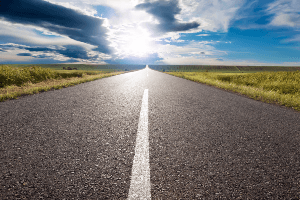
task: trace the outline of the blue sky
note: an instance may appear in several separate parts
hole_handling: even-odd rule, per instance
[[[289,66],[300,66],[300,5],[299,0],[176,0],[169,1],[155,0],[60,0],[12,0],[0,2],[0,64],[15,64],[80,63],[103,64],[148,64],[189,65],[266,65]]]

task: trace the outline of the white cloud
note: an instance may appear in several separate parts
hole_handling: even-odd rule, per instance
[[[300,9],[300,5],[299,0],[278,0],[268,5],[268,7],[267,12],[270,14],[274,14],[275,16],[271,22],[270,21],[270,25],[277,26],[285,26],[294,27],[296,28],[300,27],[300,15],[299,13]]]
[[[198,28],[181,32],[190,33],[199,32],[203,30],[218,31],[227,31],[230,25],[230,22],[235,19],[238,9],[242,7],[245,1],[246,0],[212,0],[208,1],[206,0],[179,0],[179,5],[182,9],[180,14],[175,16],[179,23],[186,23],[195,21],[201,24]],[[155,23],[155,18],[149,14],[142,10],[134,10],[135,6],[146,1],[142,0],[87,0],[83,1],[79,0],[74,0],[71,2],[68,0],[47,0],[50,2],[65,6],[76,10],[81,9],[81,12],[94,16],[97,11],[92,7],[98,5],[107,6],[114,9],[117,15],[109,19],[110,29],[118,29],[122,26],[126,26],[133,23],[136,26],[141,26],[145,22],[150,22]],[[160,35],[160,38],[169,38],[169,33],[164,35]],[[150,0],[146,2],[153,2],[157,0]],[[101,17],[101,12],[97,14]]]
[[[0,64],[1,62],[12,61],[17,61],[30,62],[28,61],[39,59],[37,60],[50,59],[61,61],[66,61],[70,59],[71,58],[69,58],[57,53],[51,53],[53,52],[48,53],[42,52],[31,52],[27,50],[18,48],[21,47],[30,47],[25,45],[20,45],[12,43],[8,43],[7,45],[13,46],[10,48],[6,48],[5,51],[0,54]],[[27,53],[32,55],[30,56],[22,56],[16,55],[22,53]],[[45,58],[36,58],[41,55],[46,56]]]
[[[202,37],[205,36],[209,36],[209,34],[198,34],[200,35],[195,35],[198,36]]]
[[[34,61],[39,60],[42,62],[46,59],[49,59],[64,62],[62,61],[74,60],[79,61],[75,63],[91,63],[104,64],[106,63],[102,60],[110,59],[111,57],[105,54],[97,52],[91,51],[87,54],[91,57],[92,57],[96,55],[99,57],[97,59],[89,60],[90,59],[71,58],[56,52],[42,52],[30,51],[22,48],[30,47],[29,46],[10,43],[6,44],[12,47],[3,49],[6,51],[0,53],[0,63],[11,62],[30,62]],[[26,53],[30,54],[30,56],[21,56],[17,54],[23,54]]]
[[[36,33],[36,30],[40,31],[44,30],[39,27],[35,27],[27,25],[15,24],[3,21],[0,20],[0,25],[1,29],[0,34],[1,37],[10,37],[9,42],[14,43],[24,44],[24,43],[28,44],[39,45],[57,45],[61,46],[68,45],[76,45],[81,46],[87,49],[91,49],[96,47],[95,46],[74,40],[70,38],[65,36],[53,37],[43,36]],[[51,33],[47,33],[48,36]],[[58,35],[56,34],[51,34],[54,35]]]
[[[300,27],[300,15],[296,14],[290,14],[292,13],[287,14],[285,13],[281,13],[274,17],[275,18],[271,21],[270,25],[279,26],[285,26],[296,27]]]
[[[48,0],[46,1],[79,11],[87,15],[93,16],[97,15],[101,17],[101,13],[98,13],[94,7],[98,5],[107,6],[114,9],[116,16],[106,20],[106,24],[109,30],[108,35],[108,39],[115,50],[114,54],[118,57],[128,57],[131,55],[138,56],[143,56],[147,54],[153,53],[158,51],[156,47],[155,41],[163,40],[180,43],[184,42],[184,40],[180,39],[180,32],[170,32],[155,37],[151,36],[151,30],[148,30],[149,34],[145,33],[147,30],[142,28],[143,23],[148,22],[156,23],[154,17],[142,10],[134,10],[135,6],[146,1],[140,0],[87,0],[83,1],[79,0],[74,0],[70,2],[69,0]],[[201,27],[184,32],[199,32],[203,30],[217,31],[220,30],[226,31],[229,27],[230,21],[234,20],[237,11],[243,4],[244,0],[214,0],[210,1],[204,0],[179,0],[179,5],[182,9],[181,13],[175,16],[179,21],[179,23],[185,23],[195,21],[201,23]],[[66,45],[66,43],[77,43],[77,45],[87,45],[84,43],[78,42],[67,37],[63,36],[55,38],[42,37],[34,32],[34,28],[22,27],[22,32],[26,34],[13,34],[18,31],[13,30],[5,31],[11,33],[16,38],[34,44],[41,44]],[[203,52],[201,45],[191,50],[191,44],[183,48],[186,53]],[[135,40],[139,41],[143,45],[148,47],[138,47]],[[45,35],[49,35],[54,34],[45,30],[43,31]],[[164,49],[168,49],[168,47],[164,48],[163,49],[161,44],[159,48],[160,53]],[[206,55],[211,55],[213,52],[208,50]],[[172,49],[179,50],[174,44]],[[208,34],[201,34],[197,36],[208,36]],[[91,44],[88,48],[93,49]],[[205,45],[209,44],[207,41]],[[133,50],[135,46],[137,49]]]
[[[11,61],[29,62],[35,60],[51,59],[59,61],[66,61],[71,59],[76,60],[82,62],[92,62],[88,60],[77,58],[71,58],[63,55],[59,53],[47,52],[31,52],[22,48],[28,47],[32,46],[45,47],[52,49],[63,48],[61,47],[70,45],[75,46],[79,46],[86,50],[89,57],[98,56],[98,58],[92,59],[93,63],[106,63],[102,60],[106,60],[112,58],[109,55],[99,52],[92,51],[96,46],[77,41],[65,36],[60,35],[50,32],[43,28],[26,25],[18,24],[14,24],[0,20],[0,28],[1,26],[0,37],[5,41],[10,42],[6,44],[12,46],[11,48],[7,49],[2,49],[6,52],[0,51],[0,62]],[[18,56],[17,53],[29,53],[33,56]],[[40,31],[43,35],[38,34],[37,31]],[[40,58],[37,56],[44,56],[44,58]],[[51,35],[51,37],[48,36]]]
[[[227,32],[231,21],[235,19],[237,11],[245,4],[245,0],[209,0],[211,1],[203,0],[180,0],[183,9],[180,18],[184,20],[193,19],[197,19],[201,24],[200,28],[204,30],[217,31],[219,30]]]
[[[199,58],[191,56],[182,56],[180,57],[165,57],[163,60],[157,61],[157,64],[176,65],[218,65],[239,66],[300,66],[300,62],[296,62],[290,63],[292,62],[274,63],[265,63],[259,62],[252,60],[242,60],[244,61],[236,60],[227,60],[223,61],[222,59],[214,58],[208,58],[202,57],[204,58]]]
[[[92,6],[99,6],[97,5],[106,6],[112,8],[116,12],[117,16],[110,19],[109,22],[111,25],[115,26],[132,23],[138,23],[144,21],[149,21],[151,17],[150,15],[143,11],[138,11],[133,8],[138,4],[144,2],[141,0],[84,0],[86,1],[78,0],[72,0],[70,3],[70,0],[46,0],[52,3],[80,11],[80,12],[91,16],[95,16],[96,14],[101,17],[101,13],[97,13],[97,10]]]
[[[188,65],[189,64],[194,64],[198,62],[200,60],[207,59],[205,60],[210,59],[213,57],[217,57],[222,56],[227,54],[226,52],[215,49],[211,44],[212,43],[196,42],[191,42],[187,45],[183,46],[169,45],[171,44],[163,45],[156,45],[156,52],[154,53],[157,53],[159,57],[163,59],[164,64],[176,64],[177,61],[183,62],[186,61]],[[177,63],[180,64],[184,64],[182,63]],[[173,61],[171,60],[174,59]]]
[[[19,49],[15,50],[8,50],[5,52],[1,52],[0,55],[0,63],[3,63],[7,61],[12,61],[25,62],[33,60],[33,58],[28,56],[17,56],[16,54],[20,53],[24,53],[25,52]]]
[[[51,2],[50,3],[66,7],[77,11],[83,14],[91,16],[93,16],[98,13],[97,12],[91,5],[92,4],[87,4],[86,2],[73,0],[73,1],[70,2],[70,0],[44,0],[49,2]]]
[[[93,15],[97,13],[97,11],[92,7],[98,5],[107,6],[117,10],[129,10],[134,8],[134,6],[144,1],[134,0],[83,0],[85,1],[79,0],[71,0],[73,1],[67,0],[45,0],[47,1],[51,3],[52,3],[73,9],[75,9],[81,12],[86,14]]]
[[[124,38],[120,36],[113,39],[115,42],[116,56],[120,59],[132,56],[139,57],[144,57],[151,54],[157,54],[161,58],[168,58],[188,56],[197,57],[201,58],[211,56],[219,56],[226,55],[226,52],[217,50],[213,46],[217,42],[209,41],[200,41],[202,42],[191,41],[186,44],[182,46],[173,45],[169,44],[158,44],[158,40],[149,37],[145,34],[138,34],[136,35],[132,35]],[[178,40],[174,35],[174,39],[165,40],[163,41],[172,42],[183,42],[183,40]],[[123,33],[126,35],[127,33]],[[139,36],[143,35],[143,37]]]
[[[151,22],[151,24],[160,23],[152,16],[143,10],[134,10],[135,6],[144,2],[153,2],[154,0],[72,0],[46,0],[48,1],[80,12],[90,16],[101,16],[94,7],[98,5],[107,6],[113,9],[116,14],[109,19],[105,19],[105,25],[108,29],[107,38],[114,50],[111,56],[118,59],[124,58],[132,56],[141,57],[157,53],[159,57],[163,59],[163,64],[222,64],[251,65],[249,64],[260,65],[252,61],[247,62],[233,61],[223,61],[217,59],[228,53],[223,51],[218,51],[213,45],[220,41],[205,41],[199,42],[184,40],[180,37],[180,33],[188,33],[203,32],[197,36],[201,37],[210,36],[201,30],[216,31],[228,31],[231,22],[239,18],[237,14],[244,4],[246,0],[179,0],[179,5],[182,9],[181,13],[175,16],[179,23],[186,23],[195,21],[201,24],[198,28],[187,31],[177,32],[168,32],[154,37],[148,29],[142,26],[147,22]],[[92,57],[100,53],[92,51],[96,46],[77,41],[68,37],[54,33],[42,28],[17,24],[11,24],[0,20],[0,37],[5,37],[10,38],[9,42],[40,46],[54,46],[77,45],[89,50],[89,56]],[[279,26],[300,27],[300,17],[299,13],[300,7],[299,0],[277,0],[269,5],[267,12],[275,15],[270,25],[275,26]],[[63,60],[68,58],[56,53],[30,52],[34,57],[43,54],[57,60]],[[28,53],[24,50],[11,50],[10,58],[17,60],[23,59],[32,59],[31,57],[15,56],[19,53]],[[98,58],[97,62],[103,62],[103,60],[112,58],[104,53]],[[8,52],[0,52],[1,59],[6,59]],[[300,41],[300,35],[299,35],[286,41]],[[165,41],[171,44],[164,45],[156,43],[159,41]],[[171,45],[172,42],[182,43],[181,46]],[[37,33],[39,30],[43,35]],[[264,62],[263,65],[268,65]],[[81,59],[82,62],[86,61]]]
[[[286,66],[300,66],[300,62],[284,62],[279,65]]]
[[[293,38],[285,40],[288,42],[300,42],[300,34],[293,37]]]
[[[300,8],[300,5],[298,0],[275,0],[275,1],[269,4],[267,10],[270,12],[275,13],[278,12],[276,13],[286,12],[284,13],[293,12],[299,12]]]
[[[58,4],[75,10],[82,9],[81,12],[90,15],[96,15],[101,16],[101,13],[97,13],[97,11],[94,6],[106,6],[113,9],[116,14],[109,19],[105,19],[104,25],[108,28],[107,38],[110,43],[110,46],[114,48],[113,54],[118,58],[122,58],[132,56],[145,56],[145,54],[151,53],[150,47],[155,39],[160,39],[158,38],[150,38],[149,33],[142,27],[142,23],[149,22],[155,22],[155,18],[144,11],[138,10],[135,9],[135,6],[144,1],[138,0],[87,0],[83,1],[79,0],[73,0],[70,4],[68,0],[48,0],[49,2]],[[166,37],[171,37],[173,38],[175,34],[170,34]],[[140,45],[136,44],[140,41]],[[180,38],[178,36],[176,39]],[[147,45],[149,47],[144,47]]]

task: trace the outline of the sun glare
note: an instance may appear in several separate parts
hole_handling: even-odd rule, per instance
[[[142,37],[138,37],[140,38],[133,39],[133,40],[129,42],[127,52],[136,56],[140,56],[138,57],[144,56],[148,53],[150,49],[149,48],[149,43],[146,38]]]
[[[151,39],[148,34],[143,31],[141,31],[137,30],[136,32],[132,32],[123,36],[122,39],[122,44],[119,49],[119,54],[127,56],[146,57],[147,55],[151,53]]]

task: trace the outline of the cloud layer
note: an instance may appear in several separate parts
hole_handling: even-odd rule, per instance
[[[137,5],[135,8],[139,10],[144,10],[148,13],[152,15],[158,20],[158,24],[151,24],[147,23],[147,27],[151,26],[153,30],[154,28],[154,32],[158,32],[163,33],[168,32],[185,31],[199,27],[201,25],[197,22],[183,23],[181,23],[174,16],[180,14],[181,9],[178,4],[178,1],[174,0],[175,1],[158,1],[150,3],[150,2]]]
[[[47,47],[43,47],[35,46],[32,47],[24,45],[20,45],[11,43],[7,44],[0,44],[0,49],[4,52],[11,52],[9,53],[14,54],[17,56],[25,56],[35,58],[49,58],[60,61],[66,61],[71,60],[74,62],[98,62],[104,59],[109,59],[110,57],[109,56],[105,56],[105,54],[101,54],[97,52],[86,50],[86,49],[79,46],[69,45],[61,47],[56,46],[52,46],[51,48]],[[23,51],[22,53],[18,53],[19,51]]]
[[[89,44],[98,46],[96,50],[103,53],[110,53],[109,42],[106,40],[107,28],[103,26],[104,20],[100,18],[88,16],[76,11],[62,6],[49,3],[49,2],[37,0],[11,0],[2,2],[0,8],[0,17],[6,21],[43,28],[61,35],[67,36],[75,40]]]
[[[76,62],[105,63],[150,64],[226,64],[246,60],[250,63],[263,63],[275,59],[277,63],[285,63],[292,60],[297,64],[299,59],[300,23],[300,7],[299,0],[271,0],[265,1],[235,0],[82,0],[7,0],[0,2],[0,63],[16,62]]]
[[[240,8],[245,4],[246,0],[180,0],[180,4],[182,11],[180,17],[182,19],[192,19],[196,20],[201,23],[201,29],[205,30],[214,31],[214,32],[218,31],[222,31],[227,32],[229,28],[231,23],[238,18],[237,14]]]
[[[300,4],[298,0],[277,0],[270,4],[269,5],[267,10],[268,12],[269,13],[274,15],[274,17],[270,24],[276,26],[286,26],[300,28]]]

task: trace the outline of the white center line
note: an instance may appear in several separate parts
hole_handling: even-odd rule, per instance
[[[148,65],[146,65],[147,75],[148,78]]]
[[[137,199],[151,199],[150,171],[149,160],[149,143],[148,120],[148,89],[145,89],[144,91],[140,116],[138,127],[136,142],[135,153],[132,170],[131,182],[129,191],[128,200]]]

